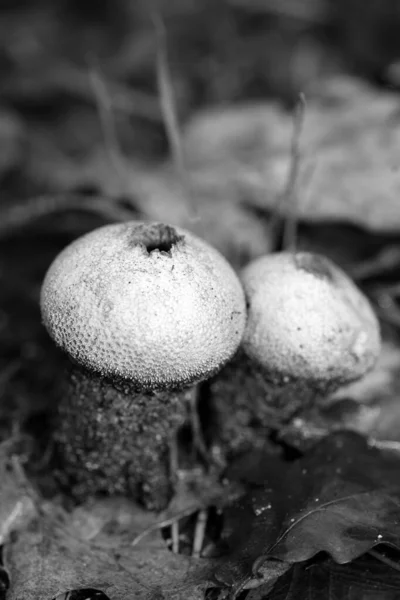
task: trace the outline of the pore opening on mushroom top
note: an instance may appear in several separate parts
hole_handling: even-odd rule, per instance
[[[176,244],[184,240],[184,236],[178,234],[176,230],[171,226],[160,223],[150,225],[145,228],[142,233],[142,242],[144,245],[148,254],[157,250],[161,252],[169,253]]]
[[[146,246],[146,249],[149,254],[155,250],[159,250],[160,252],[164,252],[169,253],[172,248],[174,244],[171,242],[158,242],[154,241],[152,242],[146,243],[145,248]]]
[[[332,270],[329,261],[324,257],[320,255],[304,252],[305,253],[300,252],[294,256],[296,266],[300,269],[305,271],[311,274],[320,279],[332,281],[333,277]]]

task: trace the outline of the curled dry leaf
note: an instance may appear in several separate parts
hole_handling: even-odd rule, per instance
[[[376,365],[372,371],[358,381],[342,387],[320,406],[309,409],[300,417],[296,418],[284,429],[280,431],[280,439],[301,450],[309,448],[319,440],[331,432],[344,430],[353,431],[367,436],[377,444],[383,447],[400,447],[400,405],[398,401],[400,390],[400,352],[397,346],[391,342],[387,341],[383,344],[381,354]]]
[[[363,84],[348,80],[334,79],[323,83],[324,92],[311,94],[307,106],[305,123],[301,141],[303,164],[298,205],[299,217],[312,221],[348,221],[372,230],[397,231],[400,226],[400,208],[397,200],[400,189],[400,178],[396,158],[400,140],[400,117],[397,94],[379,92]],[[228,189],[231,198],[239,202],[245,198],[247,203],[265,210],[272,210],[284,189],[290,163],[290,143],[293,129],[291,116],[283,111],[277,104],[249,104],[227,109],[208,111],[195,117],[186,130],[185,147],[193,172],[201,172],[205,186]],[[282,203],[280,210],[286,210]]]

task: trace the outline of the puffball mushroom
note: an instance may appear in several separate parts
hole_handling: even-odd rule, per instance
[[[163,509],[170,498],[173,486],[169,463],[170,445],[178,429],[186,421],[187,405],[196,395],[196,384],[217,372],[234,354],[242,338],[246,315],[244,292],[236,275],[228,263],[215,249],[185,230],[158,223],[130,222],[99,228],[73,242],[58,255],[46,273],[41,292],[41,307],[43,322],[53,340],[71,358],[68,385],[58,407],[54,437],[63,475],[76,498],[99,492],[128,494],[152,509]]]
[[[271,431],[277,431],[305,409],[321,400],[341,386],[362,377],[373,367],[379,355],[381,345],[379,323],[368,300],[343,271],[324,256],[306,252],[280,252],[258,258],[245,267],[241,274],[248,307],[248,317],[241,347],[235,358],[210,384],[211,406],[215,419],[215,435],[228,453],[246,450],[264,442]]]

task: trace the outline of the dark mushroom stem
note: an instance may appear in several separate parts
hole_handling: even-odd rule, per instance
[[[311,381],[306,379],[274,376],[248,356],[241,348],[225,368],[213,378],[204,384],[208,389],[207,394],[203,394],[203,411],[209,414],[207,438],[212,440],[211,454],[217,459],[226,460],[245,452],[265,448],[271,435],[280,431],[295,419],[336,389],[334,382],[330,387],[325,381]]]
[[[179,390],[149,391],[139,391],[127,381],[106,379],[71,362],[64,396],[58,408],[54,437],[60,465],[56,472],[58,477],[79,501],[93,494],[104,493],[108,495],[123,494],[134,498],[151,510],[161,510],[167,505],[173,492],[175,474],[171,472],[170,450],[175,445],[177,432],[188,419],[188,407],[196,396],[196,390],[194,386]]]

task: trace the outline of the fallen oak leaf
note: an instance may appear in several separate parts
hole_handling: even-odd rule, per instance
[[[309,559],[320,551],[328,552],[338,564],[349,562],[379,543],[386,542],[400,547],[400,483],[397,479],[400,462],[398,457],[384,454],[369,446],[365,439],[356,435],[339,433],[323,441],[312,452],[311,458],[293,467],[288,475],[298,482],[301,475],[306,479],[303,498],[296,497],[291,507],[291,516],[285,514],[280,535],[267,554],[293,562]],[[292,510],[297,503],[297,510]]]
[[[251,457],[245,457],[229,470],[227,475],[253,485],[249,493],[230,509],[237,525],[230,531],[226,531],[227,542],[233,551],[216,574],[218,579],[221,574],[232,573],[245,562],[245,569],[256,577],[258,570],[273,559],[293,563],[305,561],[320,552],[326,552],[338,563],[350,562],[382,542],[400,548],[400,483],[398,475],[400,468],[400,458],[398,454],[386,453],[370,446],[364,438],[356,434],[344,432],[331,435],[318,444],[308,455],[289,466],[279,459],[261,455],[251,462]],[[229,509],[226,517],[229,524]]]
[[[390,526],[397,526],[398,522],[390,520],[390,525],[382,524],[381,514],[398,511],[400,506],[399,502],[394,500],[380,492],[370,491],[356,491],[352,494],[344,495],[344,490],[332,501],[320,502],[319,498],[314,498],[319,507],[305,509],[302,513],[291,519],[292,523],[284,525],[284,531],[273,546],[268,551],[268,555],[275,556],[284,556],[290,562],[298,562],[316,554],[321,551],[326,551],[339,563],[348,563],[356,556],[383,541],[400,546],[400,529],[390,532]],[[369,512],[368,519],[364,519],[362,514],[365,509]],[[321,540],[321,531],[325,537],[325,541]],[[377,533],[383,530],[385,534]]]

